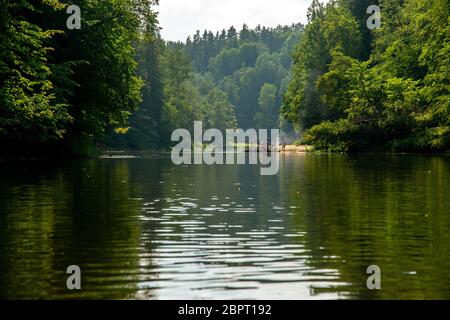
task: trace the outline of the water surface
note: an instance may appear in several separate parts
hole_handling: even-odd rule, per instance
[[[0,162],[0,299],[23,298],[54,299],[78,298],[129,299],[450,299],[450,158],[445,156],[378,155],[356,156],[304,154],[282,156],[280,172],[277,176],[261,176],[258,166],[174,166],[166,156],[131,159],[104,159],[64,162]],[[82,291],[74,292],[66,290],[66,267],[78,264],[82,270]],[[382,291],[367,290],[367,266],[375,264],[382,268]]]

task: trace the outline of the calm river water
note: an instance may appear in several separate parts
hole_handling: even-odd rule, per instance
[[[65,162],[0,162],[0,298],[71,299],[310,299],[450,299],[450,156],[377,155],[359,156],[302,154],[282,156],[279,175],[262,177],[258,166],[173,166],[169,157],[161,156],[133,159],[105,159]],[[66,289],[66,267],[78,264],[82,271],[82,290],[75,292]],[[376,264],[382,269],[382,290],[368,291],[366,268]]]

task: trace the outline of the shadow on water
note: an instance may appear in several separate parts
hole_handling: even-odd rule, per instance
[[[295,223],[306,223],[306,241],[312,250],[312,258],[307,261],[315,270],[325,269],[336,270],[340,281],[347,285],[340,287],[322,288],[313,286],[315,292],[340,292],[340,296],[364,299],[446,299],[450,298],[450,277],[448,273],[450,265],[450,201],[448,194],[450,187],[450,161],[449,157],[397,156],[366,156],[312,155],[305,157],[303,161],[293,161],[290,171],[298,172],[290,183],[290,199],[297,199],[300,210]],[[367,291],[366,283],[367,277],[366,272],[367,266],[376,264],[382,268],[382,291]]]

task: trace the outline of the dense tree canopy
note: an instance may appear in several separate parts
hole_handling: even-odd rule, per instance
[[[152,41],[156,33],[156,16],[152,7],[157,1],[132,0],[96,1],[71,1],[81,9],[81,29],[67,29],[66,22],[69,17],[66,11],[69,4],[59,0],[11,1],[2,0],[0,8],[1,47],[0,56],[0,143],[24,143],[61,141],[75,151],[84,145],[101,136],[111,128],[117,128],[125,125],[129,117],[139,106],[141,99],[142,78],[136,75],[137,63],[135,56],[135,43]]]
[[[30,3],[26,1],[12,1],[2,0],[0,6],[0,140],[31,140],[41,142],[62,138],[66,132],[67,125],[73,120],[68,111],[69,105],[57,97],[57,91],[54,86],[49,60],[49,54],[51,50],[48,46],[49,41],[56,35],[57,31],[47,30],[29,20],[25,20],[22,15],[31,16],[37,9]],[[58,10],[63,6],[54,0],[45,4],[49,6],[48,10]]]
[[[309,12],[309,21],[304,36],[296,49],[292,80],[285,96],[283,115],[297,126],[298,130],[306,130],[305,142],[313,144],[320,149],[340,151],[354,151],[379,147],[394,151],[445,151],[450,149],[450,117],[449,28],[450,5],[448,1],[417,0],[379,1],[382,13],[381,28],[370,31],[362,29],[364,17],[359,1],[335,0],[324,5],[314,0]]]
[[[192,128],[194,120],[202,120],[208,128],[281,128],[288,132],[294,129],[303,134],[304,142],[315,145],[319,149],[342,151],[373,149],[400,151],[447,151],[450,147],[450,60],[449,23],[450,3],[446,0],[332,0],[325,3],[313,0],[308,12],[308,24],[270,28],[259,26],[253,29],[244,24],[239,30],[233,26],[218,32],[198,31],[184,42],[166,42],[160,38],[156,11],[157,0],[79,0],[70,2],[81,9],[81,29],[66,28],[68,2],[61,0],[0,1],[0,146],[47,146],[71,153],[86,153],[95,145],[109,148],[148,149],[169,148],[171,132],[177,128]],[[381,28],[371,30],[367,25],[367,8],[375,3],[381,7]]]
[[[186,44],[180,44],[192,59],[195,71],[209,79],[212,79],[216,86],[226,93],[226,97],[235,108],[235,112],[239,127],[245,128],[256,127],[267,127],[274,128],[278,126],[279,110],[282,101],[283,91],[290,78],[290,69],[292,62],[292,52],[301,35],[303,29],[303,25],[281,26],[274,28],[268,28],[259,26],[252,30],[245,23],[239,32],[234,26],[215,34],[211,31],[197,32],[194,36],[187,39]],[[275,87],[275,97],[269,112],[261,112],[259,101],[262,88],[272,84],[271,88]]]
[[[233,27],[214,34],[212,31],[197,32],[184,43],[165,42],[161,39],[150,45],[153,49],[141,56],[139,71],[146,84],[144,88],[144,100],[139,111],[132,116],[129,130],[115,134],[106,141],[107,145],[121,148],[146,149],[164,148],[171,145],[170,138],[172,131],[178,128],[192,129],[194,121],[203,121],[204,128],[215,128],[223,130],[231,128],[275,128],[279,126],[279,110],[282,103],[282,97],[290,78],[290,69],[292,62],[292,52],[304,28],[300,25],[273,28],[258,27],[252,30],[245,24],[240,31]],[[153,74],[152,79],[146,79],[149,74]],[[153,99],[146,95],[150,92]]]

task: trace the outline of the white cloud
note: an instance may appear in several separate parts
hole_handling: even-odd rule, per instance
[[[158,9],[160,25],[163,29],[161,33],[163,38],[167,40],[181,40],[183,41],[197,30],[202,30],[206,29],[215,31],[229,28],[233,24],[238,30],[245,23],[251,27],[255,27],[259,24],[270,27],[274,27],[280,24],[285,25],[301,22],[306,23],[306,18],[307,10],[312,0],[160,0],[160,5]]]

